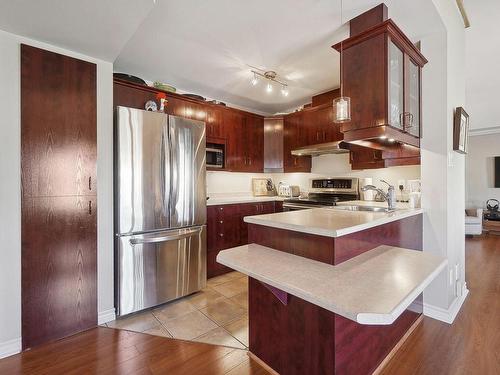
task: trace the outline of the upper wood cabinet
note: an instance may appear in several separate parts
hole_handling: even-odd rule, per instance
[[[223,123],[222,109],[214,106],[211,106],[206,109],[206,132],[207,140],[214,138],[225,138]]]
[[[303,142],[306,138],[307,130],[306,124],[304,120],[304,111],[293,113],[284,117],[284,136],[283,147],[284,153],[283,158],[284,172],[311,172],[311,156],[295,156],[291,154],[291,151],[304,145]]]
[[[351,121],[343,124],[341,129],[344,134],[344,141],[354,143],[366,144],[366,140],[372,143],[371,147],[383,150],[393,147],[388,143],[388,139],[394,139],[396,143],[401,143],[419,147],[421,134],[421,69],[428,62],[416,46],[406,37],[393,21],[389,19],[353,36],[342,42],[343,63],[342,68],[344,95],[351,97]],[[339,43],[332,47],[340,51],[341,44]]]

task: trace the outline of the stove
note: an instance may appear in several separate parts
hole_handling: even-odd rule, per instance
[[[283,207],[283,211],[291,211],[312,208],[333,206],[342,201],[359,200],[359,182],[358,178],[351,178],[339,177],[337,178],[325,178],[311,179],[309,193],[307,198],[293,198],[284,200]]]

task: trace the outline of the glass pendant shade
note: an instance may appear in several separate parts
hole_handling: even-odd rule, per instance
[[[350,97],[341,96],[333,100],[334,114],[334,122],[337,123],[349,122],[351,119],[351,108]]]

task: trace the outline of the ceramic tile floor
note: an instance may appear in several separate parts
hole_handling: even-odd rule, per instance
[[[170,303],[165,304],[160,307],[107,323],[108,327],[162,336],[239,348],[248,348],[248,278],[244,275],[237,272],[231,272],[208,280],[206,288],[199,292]]]

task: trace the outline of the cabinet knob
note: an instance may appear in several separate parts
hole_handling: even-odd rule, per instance
[[[219,236],[222,237],[225,235],[223,233],[219,233]]]
[[[219,223],[222,224],[223,224],[223,220],[220,220]]]
[[[219,207],[219,210],[222,211],[223,211],[223,207]]]

